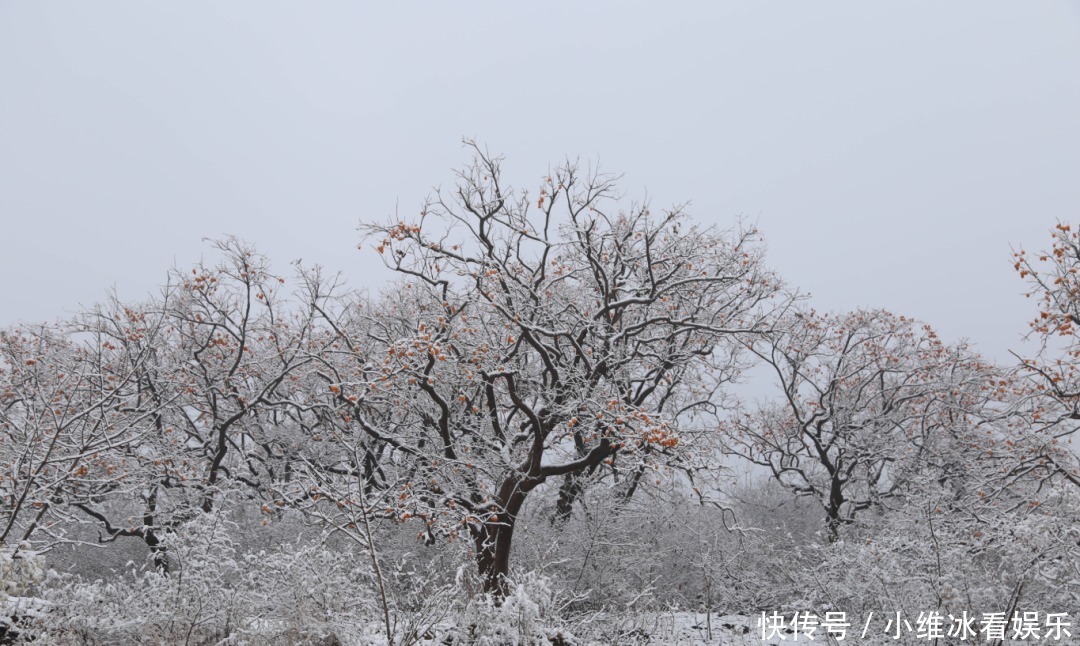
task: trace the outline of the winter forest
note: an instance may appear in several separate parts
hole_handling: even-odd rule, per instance
[[[409,216],[362,223],[356,253],[377,255],[398,278],[381,286],[352,286],[314,263],[280,268],[239,237],[212,240],[204,263],[162,270],[160,293],[140,301],[107,300],[63,320],[12,325],[0,333],[0,642],[41,644],[352,644],[837,643],[844,636],[824,624],[828,613],[844,612],[850,643],[890,643],[898,620],[933,641],[936,612],[940,643],[996,643],[984,617],[1003,612],[1004,637],[1072,643],[1080,600],[1080,455],[1073,435],[1080,415],[1080,233],[1064,221],[1012,257],[1016,290],[1028,292],[1034,353],[1009,363],[991,362],[966,344],[944,342],[929,323],[885,310],[819,312],[795,282],[770,270],[765,238],[747,222],[702,227],[680,209],[626,199],[616,178],[566,162],[526,189],[506,185],[502,159],[470,143],[471,161]],[[780,613],[796,628],[765,639],[762,613]],[[966,638],[953,621],[971,616]]]
[[[0,0],[0,646],[1017,646],[1080,646],[1080,0],[929,0],[474,2]]]

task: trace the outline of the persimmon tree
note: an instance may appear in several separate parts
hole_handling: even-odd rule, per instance
[[[321,303],[335,295],[303,273],[295,290],[284,293],[286,279],[270,272],[267,260],[239,240],[226,239],[215,244],[222,257],[215,263],[201,263],[189,271],[174,270],[161,296],[133,306],[112,301],[86,314],[82,328],[95,334],[102,345],[143,360],[128,362],[130,387],[138,393],[140,407],[117,407],[115,414],[128,421],[145,425],[137,443],[107,447],[112,478],[98,487],[95,497],[70,503],[70,512],[98,528],[105,543],[126,536],[144,541],[164,568],[160,536],[163,530],[173,530],[197,514],[212,511],[229,490],[246,499],[269,498],[270,484],[287,478],[291,457],[309,438],[304,435],[316,420],[303,370],[337,341],[331,329],[319,329]],[[155,321],[155,335],[142,331],[149,319]]]
[[[1011,397],[1013,388],[997,369],[962,344],[945,345],[928,325],[878,309],[834,315],[805,312],[795,313],[772,334],[747,341],[751,351],[770,368],[781,390],[776,401],[756,407],[747,406],[726,421],[726,445],[735,453],[764,468],[791,492],[816,498],[823,508],[830,539],[837,539],[842,525],[852,522],[859,512],[873,507],[883,509],[891,498],[901,502],[911,480],[932,465],[943,483],[964,472],[963,463],[991,450],[994,443],[1005,439],[997,431],[976,429],[987,421],[994,397]]]
[[[403,281],[365,314],[339,325],[340,338],[352,347],[354,359],[326,366],[326,389],[337,397],[344,437],[381,446],[378,481],[395,489],[382,514],[403,522],[417,522],[422,537],[469,540],[486,592],[505,593],[515,523],[530,493],[551,480],[604,471],[617,486],[632,486],[657,458],[668,459],[692,444],[695,412],[715,406],[717,388],[740,369],[737,336],[765,330],[768,310],[781,292],[778,279],[762,267],[762,248],[755,230],[704,230],[688,223],[681,208],[654,214],[647,204],[625,204],[616,199],[614,178],[586,173],[569,163],[545,175],[534,194],[504,186],[500,161],[474,146],[476,161],[460,172],[457,187],[429,198],[415,219],[363,226],[371,247]],[[342,470],[341,478],[361,477],[355,468]]]
[[[110,343],[110,337],[75,321],[52,324],[16,326],[0,332],[0,507],[0,543],[29,540],[38,530],[50,532],[74,506],[91,500],[105,488],[115,488],[125,454],[151,431],[153,418],[164,402],[153,400],[140,388],[138,374],[151,359],[150,346],[162,335],[162,318],[142,318],[132,332],[148,342],[141,347]]]
[[[1044,478],[1059,476],[1080,487],[1080,455],[1070,448],[1080,420],[1080,233],[1069,224],[1058,223],[1053,230],[1051,246],[1048,250],[1030,254],[1022,249],[1014,253],[1014,268],[1028,284],[1027,296],[1037,302],[1037,313],[1031,322],[1028,338],[1037,342],[1037,349],[1032,357],[1022,359],[1022,372],[1031,378],[1035,395],[1030,406],[1031,420],[1035,431],[1028,440],[1028,450],[1016,467],[1018,471]]]

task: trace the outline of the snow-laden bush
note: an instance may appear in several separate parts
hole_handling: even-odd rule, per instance
[[[573,635],[563,625],[558,611],[558,596],[549,578],[530,572],[522,575],[509,586],[509,592],[500,603],[488,594],[465,601],[465,605],[454,617],[454,626],[443,643],[459,646],[526,646],[574,643]]]
[[[219,514],[209,514],[182,527],[183,532],[167,535],[168,573],[146,565],[113,579],[89,582],[76,577],[52,575],[42,587],[52,609],[33,628],[31,635],[44,643],[112,644],[117,643],[204,643],[225,644],[280,643],[377,643],[379,612],[375,604],[368,561],[348,552],[334,552],[321,543],[282,546],[277,550],[241,553],[234,540],[238,528]]]
[[[479,582],[468,576],[469,567],[461,566],[457,579],[441,580],[419,554],[407,554],[383,564],[382,574],[387,603],[385,614],[370,554],[352,542],[325,537],[251,550],[243,550],[244,529],[221,512],[203,515],[163,537],[168,568],[156,569],[152,560],[106,579],[90,580],[76,575],[51,572],[42,579],[40,567],[21,579],[40,581],[35,591],[48,611],[17,627],[26,643],[73,644],[312,644],[409,646],[424,643],[480,646],[574,644],[560,617],[561,609],[553,583],[538,574],[524,574],[510,585],[510,592],[502,602],[475,593]],[[16,590],[23,595],[29,588],[24,585]]]
[[[26,543],[20,543],[13,546],[0,545],[0,643],[5,643],[21,631],[21,626],[35,617],[43,610],[43,604],[37,599],[31,597],[36,585],[40,583],[44,577],[44,558]]]
[[[543,572],[567,597],[573,596],[572,609],[577,612],[638,612],[677,609],[752,614],[763,608],[777,608],[802,594],[792,586],[788,572],[814,561],[814,551],[824,538],[814,534],[823,524],[817,508],[766,480],[732,488],[724,508],[702,503],[694,493],[665,483],[668,489],[642,487],[629,501],[600,489],[582,493],[581,504],[568,519],[553,519],[554,499],[546,506],[538,505],[519,523],[521,552],[515,555],[523,569]]]
[[[28,543],[21,543],[11,547],[0,545],[0,604],[5,596],[18,597],[25,596],[30,593],[32,587],[41,581],[44,575],[43,558],[38,552],[32,550]]]
[[[1078,578],[1080,519],[1076,514],[1078,496],[1073,488],[1048,484],[1040,494],[1041,501],[1023,504],[1022,508],[1004,509],[998,516],[951,513],[944,501],[920,505],[913,504],[899,512],[871,519],[845,532],[843,540],[818,549],[818,566],[792,572],[802,589],[806,590],[806,610],[843,610],[859,621],[898,612],[914,618],[922,611],[938,610],[945,614],[1024,611],[1065,612],[1059,608],[1075,608],[1080,600],[1080,582]]]

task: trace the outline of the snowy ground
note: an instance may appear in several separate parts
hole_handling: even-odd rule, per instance
[[[758,618],[741,615],[727,615],[684,612],[670,612],[640,615],[612,623],[609,638],[597,640],[591,635],[585,638],[586,643],[633,644],[644,646],[664,644],[674,646],[776,646],[794,644],[830,644],[823,636],[813,640],[788,634],[782,641],[779,637],[763,640]]]
[[[472,642],[486,646],[508,644],[550,644],[557,646],[777,646],[818,644],[832,646],[851,644],[866,646],[916,642],[909,638],[899,641],[877,634],[863,638],[857,629],[849,631],[845,639],[839,641],[822,633],[811,636],[787,634],[764,636],[761,626],[761,618],[756,616],[708,614],[698,612],[670,611],[669,612],[624,614],[602,613],[572,621],[571,635],[552,629],[542,629],[541,634],[547,633],[548,639],[505,642],[499,637],[481,637]],[[304,643],[340,644],[344,646],[387,646],[381,625],[377,622],[360,626],[354,625],[324,640]],[[418,634],[427,633],[416,643],[426,646],[459,643],[462,634],[459,619],[448,617]],[[35,598],[8,597],[0,607],[4,614],[24,617],[40,617],[49,610],[47,603]],[[279,643],[276,639],[248,641],[243,637],[227,643]],[[284,626],[266,632],[284,637],[291,633]],[[7,624],[0,615],[0,643]],[[394,643],[403,636],[399,633]]]

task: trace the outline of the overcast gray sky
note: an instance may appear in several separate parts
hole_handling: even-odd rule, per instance
[[[728,225],[740,214],[758,222],[769,242],[771,263],[792,283],[811,293],[818,310],[881,306],[929,321],[948,338],[969,337],[988,355],[1005,359],[1032,312],[1009,262],[1010,244],[1042,247],[1056,219],[1075,220],[1080,199],[1080,3],[1061,1],[1017,2],[459,2],[29,2],[0,0],[0,323],[56,318],[100,299],[111,285],[133,300],[155,289],[172,264],[189,265],[207,250],[202,237],[235,234],[257,244],[283,273],[296,257],[343,271],[354,286],[379,281],[375,258],[355,250],[359,220],[413,212],[433,185],[452,183],[451,170],[469,159],[459,140],[470,135],[507,157],[506,169],[519,185],[532,187],[552,162],[577,155],[623,176],[628,195],[650,194],[656,207],[690,199],[697,220]]]

